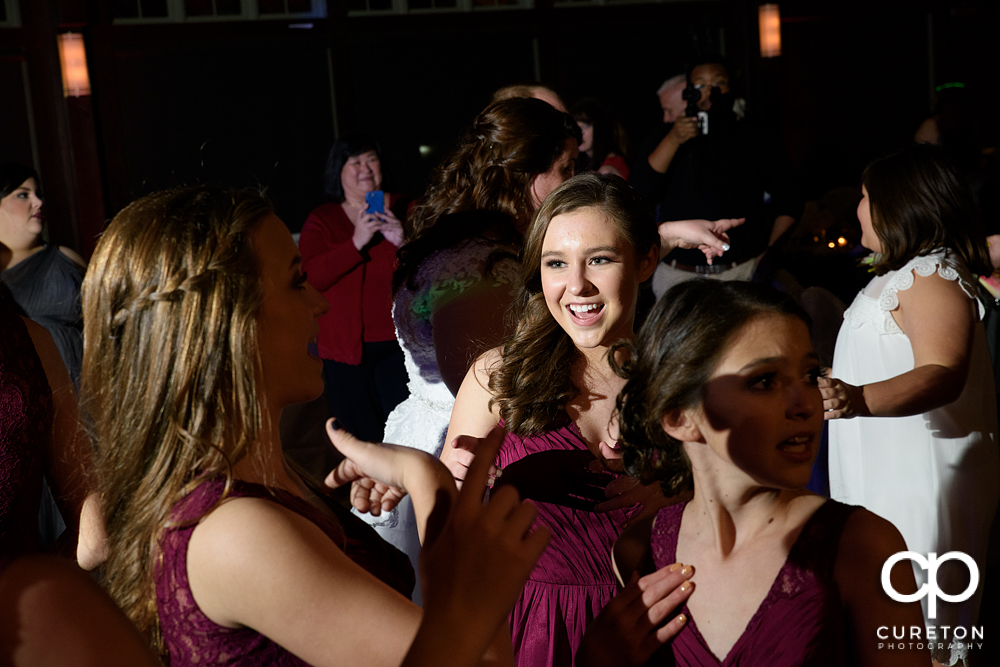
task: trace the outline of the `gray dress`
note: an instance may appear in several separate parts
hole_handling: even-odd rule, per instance
[[[0,281],[8,299],[12,299],[11,306],[30,319],[45,327],[52,337],[76,387],[78,383],[82,360],[82,316],[80,298],[80,289],[84,274],[83,269],[61,252],[56,244],[48,246],[14,266],[0,273]]]

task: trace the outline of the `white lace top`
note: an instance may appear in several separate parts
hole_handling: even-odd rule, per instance
[[[890,313],[899,306],[898,292],[907,290],[914,284],[915,274],[925,277],[937,272],[944,279],[957,282],[970,299],[976,299],[977,281],[960,260],[949,249],[941,248],[927,255],[913,258],[899,270],[889,272],[872,280],[864,289],[847,310],[844,315],[845,322],[853,328],[858,328],[866,322],[872,323],[880,334],[903,333]],[[983,315],[981,304],[979,316]]]

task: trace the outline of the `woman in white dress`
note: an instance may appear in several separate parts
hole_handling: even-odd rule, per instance
[[[970,555],[983,573],[990,528],[1000,493],[1000,466],[997,449],[997,419],[992,371],[976,294],[976,275],[991,272],[985,239],[968,189],[938,148],[920,144],[870,165],[863,176],[863,198],[858,209],[864,246],[876,252],[875,277],[848,308],[837,342],[831,379],[821,380],[826,419],[835,419],[830,426],[830,496],[842,502],[862,505],[892,522],[902,532],[909,550],[923,556],[959,551]],[[935,616],[930,616],[927,597],[922,599],[926,625],[939,628],[964,626],[970,638],[981,598],[979,590],[961,604],[937,600]],[[937,571],[937,585],[947,593],[958,594],[970,587],[968,567],[952,559]],[[942,642],[932,654],[941,664],[954,664],[967,655],[967,642]],[[918,586],[928,583],[928,572],[914,563]]]

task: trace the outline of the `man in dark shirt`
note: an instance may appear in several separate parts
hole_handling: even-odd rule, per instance
[[[701,94],[696,106],[708,116],[708,134],[701,134],[698,117],[679,117],[672,123],[665,122],[646,139],[629,181],[655,205],[658,222],[694,219],[746,218],[744,224],[729,231],[731,249],[709,267],[703,254],[695,250],[675,250],[666,256],[654,275],[653,290],[658,297],[675,284],[699,276],[728,280],[750,280],[762,254],[790,228],[801,214],[802,204],[789,164],[778,146],[759,131],[738,118],[730,91],[728,70],[716,60],[709,60],[691,68],[690,81]]]

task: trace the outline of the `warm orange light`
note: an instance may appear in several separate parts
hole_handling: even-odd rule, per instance
[[[781,56],[781,51],[780,13],[778,4],[765,4],[759,6],[758,14],[761,57],[766,58]]]
[[[841,236],[837,240],[837,244],[841,246],[843,246],[847,244],[847,240],[846,238]]]
[[[62,73],[64,97],[77,97],[91,94],[91,90],[88,73],[83,35],[78,33],[64,33],[58,35],[58,43]]]
[[[828,247],[832,249],[836,247],[836,244],[832,241],[827,244],[828,246]]]

